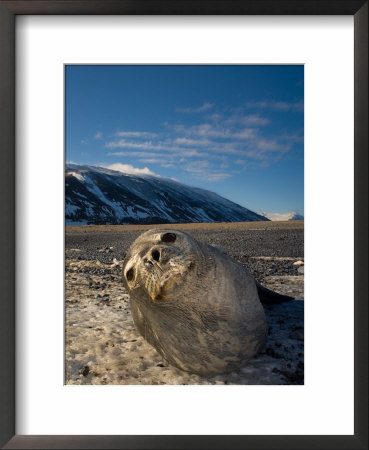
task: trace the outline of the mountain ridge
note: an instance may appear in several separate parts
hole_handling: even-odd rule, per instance
[[[65,169],[65,216],[67,225],[108,224],[145,224],[168,223],[205,222],[226,222],[265,221],[270,220],[265,217],[239,205],[213,192],[200,188],[189,186],[175,180],[146,174],[129,174],[101,167],[68,163]]]
[[[264,212],[259,212],[258,214],[265,216],[267,218],[272,221],[289,221],[300,220],[304,220],[304,216],[301,214],[295,211],[290,211],[292,212],[284,213]]]

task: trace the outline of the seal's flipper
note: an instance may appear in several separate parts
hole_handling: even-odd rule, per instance
[[[209,243],[210,247],[211,247],[219,251],[223,254],[228,255],[228,250],[223,246],[211,244],[211,246]]]
[[[275,304],[283,302],[288,301],[294,300],[294,298],[287,295],[280,294],[274,291],[268,289],[263,286],[257,282],[256,283],[256,284],[260,301],[264,304]]]

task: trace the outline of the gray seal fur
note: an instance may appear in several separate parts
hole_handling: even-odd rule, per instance
[[[184,231],[165,229],[153,229],[144,233],[135,240],[129,249],[123,264],[123,276],[124,284],[130,296],[131,308],[134,322],[141,335],[148,341],[169,364],[185,371],[205,376],[237,370],[258,353],[264,344],[266,332],[266,322],[263,308],[260,302],[255,281],[247,269],[219,249],[198,241]]]

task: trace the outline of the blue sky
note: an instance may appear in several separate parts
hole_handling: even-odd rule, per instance
[[[68,65],[66,69],[66,162],[103,166],[134,173],[149,173],[175,179],[186,184],[208,189],[256,212],[273,212],[284,213],[292,211],[303,213],[304,185],[304,70],[302,65],[253,66],[245,65],[202,66],[184,65],[173,66],[163,65],[82,66]]]

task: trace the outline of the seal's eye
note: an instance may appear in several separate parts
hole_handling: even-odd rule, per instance
[[[126,277],[128,281],[132,281],[132,280],[134,276],[134,272],[132,267],[131,269],[129,269],[126,273]]]
[[[153,250],[152,253],[152,258],[156,261],[158,262],[160,258],[160,254],[158,250]]]
[[[176,234],[172,233],[166,233],[161,236],[161,241],[164,242],[174,242],[176,239]]]

